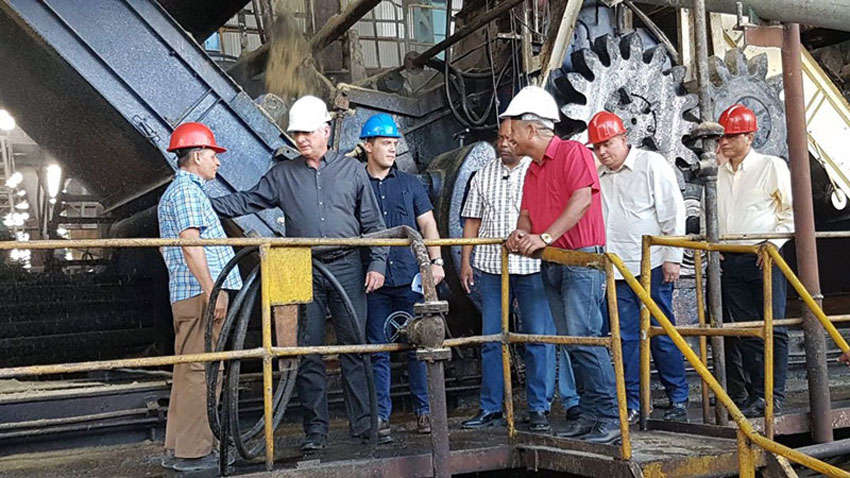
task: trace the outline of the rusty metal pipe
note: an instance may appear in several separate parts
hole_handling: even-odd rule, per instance
[[[748,0],[743,2],[745,6],[754,10],[760,18],[784,22],[792,22],[844,31],[850,31],[850,0]],[[736,14],[736,5],[741,0],[705,0],[704,4],[706,9],[713,12],[732,14]],[[640,3],[677,8],[691,8],[692,4],[691,0],[640,0]]]
[[[795,241],[799,276],[806,289],[815,297],[819,307],[821,300],[818,270],[809,158],[801,62],[801,51],[799,25],[791,23],[784,26],[782,56],[786,117],[791,174],[795,228]],[[820,443],[832,441],[831,409],[826,359],[826,348],[823,332],[811,310],[806,308],[803,313],[809,400],[811,410],[813,439]]]
[[[703,289],[702,258],[701,251],[694,251],[695,282],[698,322],[699,327],[706,327],[705,307]],[[709,423],[711,413],[709,389],[705,381],[701,379],[701,406],[703,418],[703,423]],[[708,367],[707,340],[706,336],[699,336],[699,356],[701,361],[706,368]]]
[[[745,328],[722,328],[683,326],[677,326],[676,329],[679,334],[683,336],[727,337],[754,337],[763,338],[763,326],[759,327]],[[649,330],[649,336],[667,335],[662,327],[653,326]]]

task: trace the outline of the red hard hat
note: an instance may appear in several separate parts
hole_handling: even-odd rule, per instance
[[[177,150],[189,148],[208,148],[213,150],[217,153],[225,153],[226,149],[217,145],[212,131],[204,124],[193,122],[180,124],[174,131],[171,137],[169,146],[167,152],[173,152]]]
[[[602,111],[594,115],[588,125],[588,144],[595,144],[603,142],[616,136],[621,134],[626,133],[622,120],[615,114],[606,111]]]
[[[725,110],[721,115],[718,122],[723,126],[725,134],[729,135],[756,132],[758,129],[757,119],[753,111],[745,106],[740,104],[734,104]]]

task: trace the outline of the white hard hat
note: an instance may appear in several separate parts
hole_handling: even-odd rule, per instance
[[[526,86],[517,93],[503,113],[498,116],[501,118],[510,118],[517,117],[525,120],[536,119],[547,120],[556,123],[560,120],[558,107],[553,97],[544,89],[538,86]],[[535,115],[537,118],[525,116],[523,115]]]
[[[325,124],[331,121],[331,117],[327,109],[325,102],[314,96],[307,95],[300,98],[294,102],[288,112],[289,120],[287,128],[287,132],[311,132],[316,130]]]

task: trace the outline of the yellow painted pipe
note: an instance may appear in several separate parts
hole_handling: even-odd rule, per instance
[[[664,329],[694,369],[709,386],[714,393],[718,402],[726,408],[742,432],[754,443],[767,451],[784,456],[788,459],[813,470],[834,478],[850,478],[850,473],[799,452],[759,435],[706,367],[700,362],[699,358],[660,309],[651,298],[648,292],[643,289],[618,256],[610,254],[606,254],[644,304]]]
[[[591,337],[569,336],[537,335],[527,334],[508,333],[508,343],[545,343],[561,345],[582,345],[595,346],[612,347],[612,339],[607,337]]]
[[[739,328],[720,328],[704,327],[682,326],[675,326],[681,336],[715,336],[738,337],[763,337],[763,327]],[[654,326],[649,329],[649,336],[666,335],[665,331],[662,327]]]
[[[700,327],[706,327],[705,305],[703,287],[702,262],[702,255],[701,251],[694,250],[695,285],[696,291],[696,303],[698,319],[698,323]],[[704,380],[700,380],[701,388],[703,423],[710,423],[711,410],[709,388]],[[699,355],[701,361],[706,368],[708,363],[707,354],[707,336],[699,336]]]
[[[850,351],[850,346],[818,305],[778,252],[778,250],[772,244],[768,244],[766,248],[771,257],[801,298],[821,323],[839,349],[844,353]]]
[[[773,309],[772,304],[773,299],[772,280],[772,260],[768,252],[764,249],[759,253],[762,259],[763,283],[764,355],[764,388],[765,410],[764,420],[765,428],[765,436],[772,440],[774,436],[774,373]]]
[[[625,460],[631,460],[631,447],[627,414],[627,401],[624,377],[624,370],[619,316],[615,283],[615,278],[612,265],[610,260],[605,260],[605,266],[607,289],[607,300],[611,338],[611,351],[614,367],[619,419],[619,424],[621,436],[620,459]]]
[[[265,466],[267,471],[273,470],[274,454],[273,432],[274,434],[273,417],[272,390],[273,385],[272,376],[271,304],[270,289],[270,272],[269,254],[270,246],[266,244],[260,247],[260,257],[262,317],[262,343],[265,354],[263,358],[263,394],[265,445]]]
[[[741,430],[737,430],[737,452],[738,456],[739,478],[755,478],[755,468],[756,468],[753,454],[746,436]]]
[[[501,327],[502,343],[501,347],[504,385],[504,405],[509,438],[513,438],[516,433],[513,410],[512,389],[509,342],[508,338],[509,330],[510,303],[509,276],[509,264],[507,248],[503,245],[501,249]]]
[[[640,311],[639,322],[640,329],[639,358],[640,428],[644,431],[647,427],[647,422],[651,409],[651,390],[650,386],[651,374],[650,368],[651,342],[652,337],[649,333],[651,322],[650,310],[644,306]],[[651,250],[652,240],[650,236],[642,236],[641,272],[641,283],[644,289],[651,291]]]
[[[651,241],[652,245],[661,246],[685,248],[690,249],[721,252],[740,253],[757,253],[759,246],[740,245],[732,244],[723,244],[686,240],[674,238],[667,236],[652,236]]]

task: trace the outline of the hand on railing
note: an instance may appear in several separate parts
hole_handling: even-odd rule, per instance
[[[840,356],[838,357],[838,361],[850,365],[850,351],[847,351]]]

